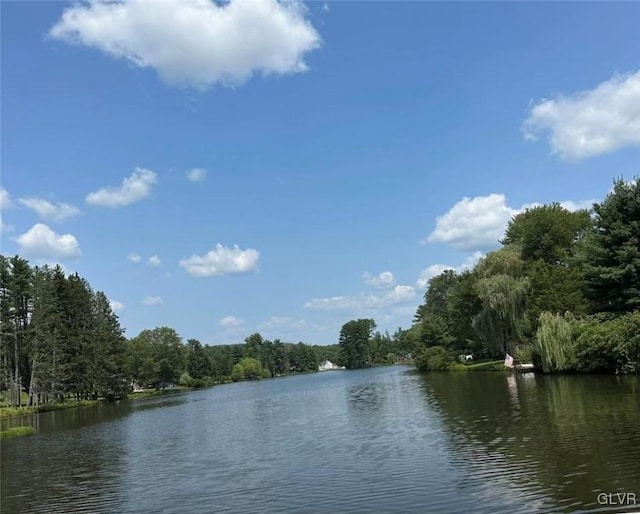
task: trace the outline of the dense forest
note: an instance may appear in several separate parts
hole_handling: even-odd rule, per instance
[[[170,327],[145,330],[128,341],[104,293],[93,290],[88,282],[76,274],[66,276],[61,267],[31,266],[25,258],[0,256],[0,391],[13,406],[22,405],[25,392],[32,406],[69,399],[124,398],[135,386],[162,388],[176,383],[196,388],[229,381],[255,379],[318,370],[319,363],[327,359],[350,369],[412,360],[422,371],[452,369],[459,355],[471,354],[476,358],[502,358],[506,351],[522,361],[531,359],[544,372],[581,372],[640,373],[640,182],[617,180],[605,200],[589,210],[568,211],[559,204],[535,206],[515,216],[509,223],[499,249],[486,255],[473,269],[460,272],[448,270],[431,279],[411,327],[392,334],[375,332],[376,324],[372,319],[350,320],[342,326],[338,343],[322,347],[267,340],[257,333],[246,338],[244,344],[207,346],[192,338],[186,342]]]
[[[450,370],[459,354],[471,354],[476,357],[501,358],[507,352],[524,362],[531,360],[544,372],[577,372],[640,373],[640,180],[629,181],[615,180],[613,189],[601,203],[594,204],[592,210],[568,211],[557,203],[530,208],[514,217],[509,223],[499,249],[488,254],[471,270],[459,272],[448,270],[430,280],[423,303],[417,310],[412,327],[406,333],[417,366],[424,370]]]
[[[328,360],[349,365],[338,345],[318,346],[264,339],[258,332],[248,336],[243,344],[212,346],[202,345],[197,339],[188,339],[186,343],[173,328],[163,327],[145,330],[128,341],[105,294],[92,289],[88,282],[76,274],[67,276],[61,267],[31,267],[28,261],[18,256],[8,258],[0,255],[0,392],[10,405],[17,406],[25,403],[30,406],[61,402],[67,399],[82,400],[123,398],[135,388],[150,388],[163,389],[169,385],[201,387],[232,381],[257,379],[318,370],[319,363]],[[367,332],[367,365],[396,362],[397,356],[407,354],[407,349],[398,349],[399,337]]]

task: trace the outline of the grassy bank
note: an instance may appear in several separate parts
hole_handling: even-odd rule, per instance
[[[4,439],[23,436],[30,435],[36,432],[33,426],[21,426],[19,427],[15,427],[0,431],[0,439]]]
[[[490,361],[471,364],[467,364],[457,363],[451,366],[451,371],[505,371],[504,360],[493,360],[495,361]]]
[[[184,386],[178,386],[159,390],[155,389],[147,389],[133,392],[128,395],[126,399],[138,399],[168,395],[184,392],[190,391],[195,389],[190,387]]]
[[[27,415],[63,409],[93,406],[100,404],[102,400],[82,400],[80,401],[68,401],[60,403],[43,404],[38,406],[32,406],[28,407],[24,406],[18,407],[0,407],[0,419]]]

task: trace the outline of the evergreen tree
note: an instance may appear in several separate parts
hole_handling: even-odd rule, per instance
[[[640,308],[640,180],[625,182],[621,179],[615,181],[613,190],[602,203],[595,204],[595,229],[590,236],[587,243],[585,274],[587,295],[594,311],[620,313],[630,312]]]
[[[344,324],[341,329],[339,342],[340,348],[340,357],[345,366],[349,369],[363,368],[371,364],[370,353],[370,341],[376,325],[373,319],[359,319],[352,320]]]

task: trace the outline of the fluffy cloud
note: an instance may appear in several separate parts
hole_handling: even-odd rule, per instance
[[[123,303],[116,300],[109,300],[109,303],[113,312],[115,313],[120,312],[125,309],[125,305]]]
[[[207,170],[200,168],[195,168],[185,173],[187,179],[191,182],[200,182],[204,181],[207,175]]]
[[[90,193],[86,197],[86,201],[89,205],[115,208],[125,206],[146,198],[151,194],[151,190],[153,186],[157,181],[157,175],[153,171],[146,169],[137,167],[130,177],[124,179],[119,187],[109,187]]]
[[[593,89],[551,99],[544,99],[533,105],[522,127],[526,139],[535,141],[540,133],[549,132],[549,142],[553,153],[565,159],[576,160],[612,152],[626,146],[640,145],[640,70],[632,74],[618,75],[598,85]]]
[[[242,250],[236,245],[232,248],[225,247],[218,243],[215,249],[211,250],[203,256],[195,255],[180,261],[179,265],[185,269],[189,274],[195,277],[208,277],[229,274],[244,273],[254,271],[257,269],[260,253],[254,249],[250,249]]]
[[[285,317],[273,316],[268,320],[259,324],[257,328],[264,329],[275,329],[298,330],[303,329],[307,327],[307,323],[303,320],[297,320],[290,317]]]
[[[505,229],[509,220],[519,211],[507,205],[505,194],[491,194],[472,198],[465,197],[457,203],[445,214],[436,218],[436,228],[427,238],[424,242],[431,243],[437,242],[450,244],[455,248],[463,250],[486,249],[497,244],[503,238]]]
[[[65,203],[53,203],[41,198],[26,197],[19,199],[20,203],[32,210],[41,218],[57,222],[62,222],[80,214],[80,210],[76,207]]]
[[[12,200],[11,196],[7,190],[1,187],[0,188],[0,210],[6,209],[11,207],[12,205]]]
[[[396,285],[396,281],[394,276],[392,272],[388,271],[384,271],[376,275],[372,275],[368,272],[365,272],[362,277],[366,284],[374,287],[383,288],[388,288],[392,287]]]
[[[228,315],[221,319],[218,323],[221,326],[227,328],[238,327],[243,325],[244,321],[243,320],[230,315]]]
[[[158,255],[153,255],[147,260],[147,264],[150,266],[155,267],[160,267],[162,263],[161,260]]]
[[[132,253],[127,256],[127,259],[134,263],[139,263],[141,260],[141,256],[138,254]]]
[[[513,217],[527,209],[543,205],[537,202],[525,204],[518,208],[510,207],[504,194],[491,194],[486,196],[479,196],[472,198],[465,197],[454,205],[446,214],[436,217],[436,227],[422,243],[446,243],[459,250],[488,250],[496,246],[503,237],[509,221]],[[561,206],[570,211],[581,209],[590,209],[595,200],[575,201],[568,200],[560,202]]]
[[[413,286],[401,285],[396,286],[378,295],[362,293],[358,295],[348,296],[341,296],[321,298],[313,298],[304,305],[305,308],[323,310],[375,310],[380,308],[399,304],[413,300],[417,294]]]
[[[60,235],[55,232],[45,224],[37,223],[30,230],[15,239],[20,246],[21,252],[32,257],[47,259],[56,259],[75,258],[79,257],[81,253],[78,241],[73,235],[69,234]]]
[[[263,322],[258,325],[258,329],[263,332],[264,332],[267,337],[279,337],[303,334],[307,334],[310,332],[319,332],[325,329],[323,326],[309,323],[304,320],[283,316],[273,316],[268,320]]]
[[[419,276],[416,283],[417,287],[422,290],[425,290],[428,285],[428,281],[432,278],[439,275],[446,270],[452,270],[458,273],[469,269],[473,268],[478,261],[486,255],[478,250],[471,255],[459,266],[452,266],[441,264],[434,264],[429,266],[422,271]]]
[[[50,30],[50,36],[57,39],[98,49],[116,58],[125,59],[139,67],[155,69],[163,80],[171,84],[186,85],[202,89],[217,83],[230,86],[242,84],[254,74],[289,74],[308,70],[303,56],[321,45],[320,37],[307,18],[306,8],[299,0],[234,0],[220,4],[210,0],[165,0],[151,4],[146,0],[92,0],[77,3],[66,9],[61,18]]]
[[[3,221],[1,211],[0,213],[0,234],[3,233],[9,232],[13,230],[13,227],[10,225],[4,223]]]
[[[569,200],[561,202],[560,201],[560,205],[567,210],[573,212],[580,210],[584,210],[584,209],[588,210],[592,209],[594,203],[598,202],[598,200],[592,199],[591,200],[579,201],[573,201]]]
[[[12,201],[11,196],[6,189],[0,187],[0,210],[6,209],[12,207]],[[0,233],[4,233],[9,232],[14,229],[13,227],[3,222],[2,215],[0,211],[0,213]]]
[[[157,296],[148,296],[143,299],[141,303],[145,306],[153,306],[162,305],[163,301],[161,297]]]

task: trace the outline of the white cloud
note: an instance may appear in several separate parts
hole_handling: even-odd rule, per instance
[[[11,232],[13,229],[14,228],[10,225],[4,223],[3,220],[1,212],[0,213],[0,234],[3,233]]]
[[[47,259],[50,258],[58,258],[62,259],[79,257],[81,253],[78,241],[73,235],[69,234],[60,235],[55,232],[45,224],[37,223],[30,230],[19,236],[15,239],[21,248],[21,252],[32,257]]]
[[[110,305],[113,312],[115,313],[120,312],[124,310],[125,306],[123,303],[116,300],[109,300]]]
[[[458,273],[473,268],[478,261],[486,255],[478,250],[472,254],[459,266],[452,266],[441,264],[433,264],[424,269],[420,274],[416,282],[417,287],[422,290],[425,290],[428,285],[428,281],[432,278],[441,274],[446,270],[452,270]]]
[[[127,259],[134,263],[139,263],[141,260],[141,256],[138,254],[134,253],[127,255]]]
[[[388,288],[392,287],[396,285],[396,281],[394,276],[392,272],[388,271],[384,271],[376,275],[372,275],[368,272],[365,272],[362,277],[366,284],[374,287],[383,288]]]
[[[305,308],[323,310],[375,310],[380,308],[403,303],[414,299],[416,295],[416,291],[412,286],[402,285],[397,285],[394,287],[378,295],[360,293],[359,295],[347,296],[341,296],[321,298],[313,298],[304,305]]]
[[[142,305],[147,306],[153,306],[162,305],[163,301],[161,297],[157,296],[146,296],[142,301]]]
[[[524,204],[519,208],[509,206],[505,194],[491,194],[472,198],[465,197],[457,203],[445,214],[436,218],[436,227],[422,243],[443,243],[451,245],[455,249],[468,251],[473,250],[487,250],[498,246],[500,241],[504,236],[508,223],[513,217],[527,209],[535,208],[544,204],[536,202]],[[564,208],[571,211],[585,208],[590,209],[595,200],[574,201],[567,200],[558,203]]]
[[[291,331],[303,329],[307,327],[308,325],[304,320],[287,317],[272,316],[269,320],[263,322],[258,325],[258,328],[263,330],[276,329]]]
[[[458,249],[465,250],[486,249],[497,244],[503,238],[505,229],[509,221],[518,211],[507,205],[505,194],[491,194],[486,196],[479,196],[472,198],[465,197],[457,203],[445,214],[436,218],[436,226],[433,232],[422,242],[432,243],[436,242],[449,244]]]
[[[143,168],[137,167],[130,177],[124,179],[119,187],[109,187],[90,193],[86,197],[86,201],[89,205],[115,208],[125,206],[146,198],[150,195],[152,187],[157,181],[157,175],[153,171]],[[163,2],[154,5],[161,5]]]
[[[186,172],[186,177],[188,181],[195,182],[200,182],[204,181],[207,175],[207,171],[202,168],[195,168]]]
[[[456,268],[448,265],[440,264],[431,264],[421,272],[416,282],[417,288],[424,290],[427,286],[430,279],[441,274],[442,273],[447,270],[453,270]]]
[[[588,210],[592,209],[594,203],[598,202],[598,200],[592,199],[591,200],[579,201],[573,201],[569,200],[561,202],[560,201],[560,205],[567,210],[573,212],[584,209]]]
[[[156,267],[160,267],[162,263],[160,257],[157,255],[153,255],[148,259],[147,263],[149,266]]]
[[[288,74],[307,71],[304,55],[320,46],[321,38],[306,17],[307,11],[303,3],[297,0],[234,0],[220,4],[209,0],[165,0],[151,4],[146,0],[91,0],[77,3],[66,9],[61,18],[48,32],[53,38],[98,49],[116,58],[122,58],[142,68],[154,68],[165,82],[203,89],[217,83],[230,86],[240,85],[255,74]]]
[[[221,326],[227,328],[237,327],[241,326],[245,323],[242,319],[234,317],[235,316],[228,315],[221,319],[218,323]]]
[[[189,274],[195,277],[208,277],[220,275],[250,272],[257,269],[260,253],[254,249],[250,249],[242,250],[236,245],[232,248],[225,247],[218,243],[215,249],[211,250],[203,256],[195,255],[180,261],[179,265],[185,269]]]
[[[258,329],[263,332],[266,337],[271,337],[276,338],[297,335],[307,334],[311,332],[319,332],[324,330],[323,326],[309,323],[304,320],[283,316],[273,316],[268,320],[263,322],[258,325]]]
[[[57,222],[62,222],[80,214],[80,210],[76,207],[72,205],[64,203],[53,203],[41,198],[26,197],[18,200],[24,205],[35,212],[40,218]]]
[[[11,196],[7,190],[1,187],[0,188],[0,210],[6,209],[12,207],[12,200]]]
[[[565,159],[576,160],[612,152],[626,146],[640,146],[640,71],[624,75],[615,75],[609,80],[601,83],[593,89],[551,99],[542,99],[533,106],[522,128],[526,139],[535,141],[540,133],[548,132],[550,145],[553,153]]]

